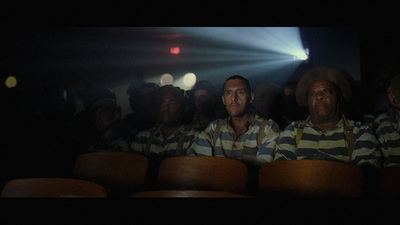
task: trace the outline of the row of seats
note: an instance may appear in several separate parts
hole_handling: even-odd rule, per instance
[[[200,156],[184,156],[168,158],[162,161],[158,171],[157,184],[158,190],[148,190],[144,189],[146,174],[148,170],[148,159],[141,155],[119,152],[99,152],[80,155],[76,160],[73,178],[37,178],[17,179],[9,181],[4,187],[1,194],[2,197],[109,197],[110,191],[114,193],[124,193],[130,197],[142,198],[155,197],[256,197],[247,195],[245,191],[248,180],[248,167],[243,163],[237,160],[222,157]],[[257,196],[298,196],[319,197],[323,196],[334,197],[364,197],[368,185],[374,185],[378,187],[377,196],[400,196],[400,166],[390,167],[379,170],[375,178],[376,182],[368,182],[371,178],[371,173],[366,174],[364,168],[337,162],[318,160],[291,160],[289,161],[278,161],[265,164],[260,168],[258,175]]]

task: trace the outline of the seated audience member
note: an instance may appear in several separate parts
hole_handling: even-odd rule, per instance
[[[122,123],[121,118],[121,109],[114,99],[109,98],[99,99],[99,100],[93,104],[92,108],[96,130],[97,130],[96,134],[89,136],[88,144],[87,149],[88,152],[128,152],[130,149],[130,137],[127,132]]]
[[[127,92],[129,96],[129,101],[132,113],[127,114],[123,120],[127,127],[131,131],[132,141],[136,135],[141,131],[149,129],[155,125],[157,118],[157,110],[154,103],[155,101],[155,96],[156,90],[160,87],[154,83],[149,83],[139,80],[141,81],[132,82],[129,86]]]
[[[140,132],[135,137],[131,146],[131,152],[134,153],[143,155],[147,157],[149,161],[149,166],[147,182],[152,185],[156,178],[159,165],[164,158],[185,155],[187,150],[195,136],[199,133],[189,125],[184,123],[187,110],[187,98],[184,90],[170,85],[166,85],[159,88],[156,93],[156,103],[158,107],[158,124],[151,128]]]
[[[268,83],[266,84],[262,84],[256,87],[254,94],[254,100],[252,104],[258,115],[265,119],[271,119],[275,121],[278,125],[281,131],[287,126],[291,123],[288,119],[288,113],[289,109],[288,102],[285,96],[281,87],[275,84]]]
[[[116,101],[116,96],[113,90],[109,88],[103,87],[98,87],[91,84],[87,84],[84,89],[78,92],[78,97],[81,99],[84,109],[76,112],[72,119],[69,129],[71,130],[71,143],[72,141],[78,150],[79,148],[78,152],[87,152],[87,142],[88,137],[96,133],[97,131],[94,120],[92,109],[94,103],[100,99],[106,98],[110,98]]]
[[[288,117],[289,121],[293,121],[300,120],[308,116],[308,112],[307,108],[299,106],[296,100],[296,96],[295,95],[297,82],[291,81],[286,81],[288,82],[283,85],[283,92],[288,102],[289,108]]]
[[[292,122],[280,135],[279,139],[276,145],[275,160],[291,160],[312,159],[336,161],[356,165],[371,166],[375,168],[381,167],[381,153],[378,147],[378,142],[374,135],[373,131],[367,126],[361,124],[361,122],[349,120],[341,113],[341,104],[345,101],[350,101],[352,91],[349,84],[343,75],[338,71],[334,69],[325,67],[318,67],[308,71],[301,79],[298,84],[296,92],[296,99],[299,105],[308,107],[310,115],[306,120]]]
[[[279,135],[279,126],[271,119],[267,120],[260,117],[250,110],[250,105],[254,99],[254,95],[249,81],[245,78],[239,75],[235,75],[228,78],[224,83],[222,101],[225,106],[229,116],[228,118],[213,120],[198,136],[188,151],[188,155],[200,155],[226,157],[236,159],[245,162],[246,164],[260,166],[265,163],[273,160],[273,150],[275,146],[275,141]]]
[[[215,95],[215,88],[210,82],[206,80],[198,81],[192,90],[193,94],[194,108],[195,110],[193,119],[192,124],[194,128],[200,131],[205,129],[210,122],[216,119],[221,115],[223,110],[219,109],[217,102],[217,99]]]
[[[399,132],[400,114],[400,75],[396,75],[391,81],[390,85],[387,89],[387,99],[389,100],[390,106],[385,113],[381,113],[375,121],[376,135],[379,141],[383,156],[383,166],[386,167],[400,165],[400,136]]]

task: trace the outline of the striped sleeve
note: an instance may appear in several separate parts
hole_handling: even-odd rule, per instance
[[[296,158],[296,142],[297,122],[293,122],[287,126],[280,134],[276,144],[275,149],[274,161],[289,160],[295,160]]]
[[[212,138],[217,124],[219,120],[215,120],[215,121],[210,122],[208,126],[195,137],[193,142],[187,151],[187,155],[199,155],[212,156],[212,150],[213,142]]]
[[[352,156],[352,160],[354,164],[359,166],[364,165],[371,165],[380,168],[382,161],[382,155],[380,150],[378,146],[378,141],[375,136],[371,128],[365,125],[363,125],[359,122],[354,124],[353,130],[355,141],[354,146],[354,150]]]
[[[273,161],[276,143],[278,139],[280,130],[279,131],[279,127],[273,120],[269,119],[264,129],[264,133],[265,135],[261,142],[261,143],[258,149],[257,154],[255,161],[256,166],[260,166],[265,163]]]
[[[392,125],[392,123],[388,121],[383,121],[379,126],[376,131],[376,134],[378,138],[384,161],[384,167],[394,166],[396,165],[400,165],[400,135],[396,128]]]
[[[148,138],[150,135],[150,131],[148,130],[144,131],[142,131],[137,134],[134,139],[131,145],[131,149],[130,152],[134,153],[143,154],[145,150]]]

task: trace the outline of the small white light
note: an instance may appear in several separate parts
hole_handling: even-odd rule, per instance
[[[196,79],[197,79],[195,74],[193,73],[188,73],[186,74],[185,74],[183,78],[183,82],[186,86],[191,87],[196,83]]]
[[[166,73],[162,75],[160,79],[160,82],[162,86],[167,85],[171,85],[173,84],[173,80],[174,80],[172,75],[168,73]]]

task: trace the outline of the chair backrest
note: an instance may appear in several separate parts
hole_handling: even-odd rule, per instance
[[[218,191],[200,190],[153,190],[155,191],[151,191],[139,192],[134,194],[129,197],[132,198],[252,198],[252,196],[246,196],[246,195],[227,192]]]
[[[74,171],[74,178],[92,181],[100,184],[113,192],[118,193],[130,194],[139,190],[144,186],[144,184],[148,163],[147,158],[144,156],[136,154],[123,152],[97,152],[95,153],[88,153],[79,155],[76,160]]]
[[[1,195],[1,197],[11,197],[15,198],[19,197],[42,198],[74,197],[99,198],[103,198],[107,197],[107,190],[102,186],[98,184],[91,182],[82,180],[65,178],[27,178],[23,179],[15,179],[8,182],[3,188]]]
[[[386,197],[400,197],[400,166],[390,166],[392,167],[387,167],[380,170],[379,183],[379,196]]]
[[[258,184],[258,190],[260,195],[277,196],[291,196],[318,197],[322,196],[333,197],[361,197],[363,194],[363,173],[360,167],[348,164],[337,162],[322,160],[288,160],[286,161],[275,161],[263,165],[260,169]]]
[[[164,189],[191,190],[207,190],[222,191],[241,194],[245,192],[247,177],[247,168],[245,164],[237,160],[228,158],[208,156],[182,156],[178,157],[173,157],[163,160],[161,163],[158,176],[158,186]]]

